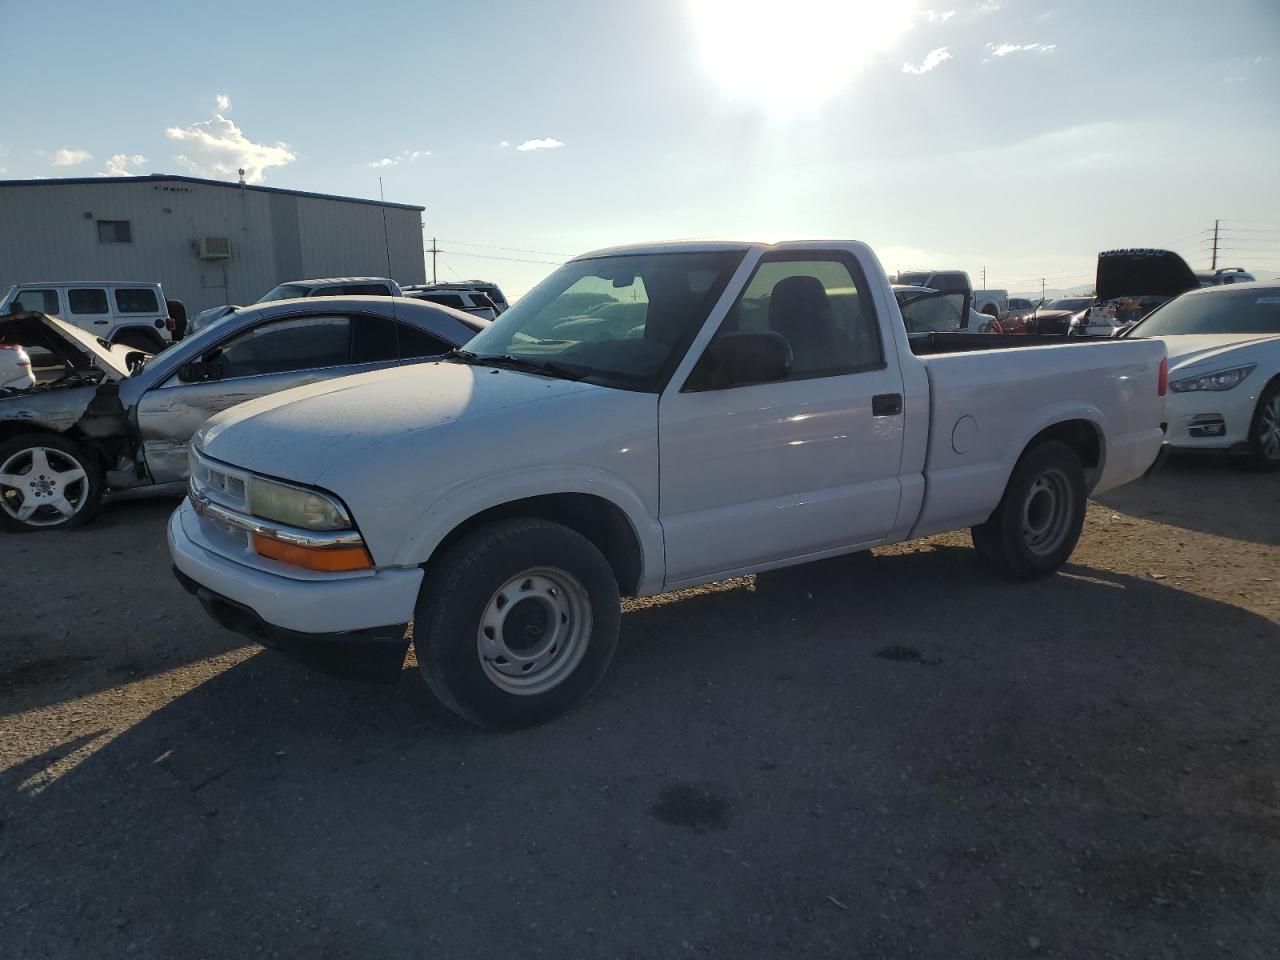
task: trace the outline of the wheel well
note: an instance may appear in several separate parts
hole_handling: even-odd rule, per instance
[[[1077,453],[1085,470],[1087,486],[1091,490],[1096,483],[1102,467],[1102,453],[1103,447],[1101,434],[1096,425],[1087,420],[1077,419],[1054,424],[1038,433],[1027,445],[1024,451],[1029,450],[1043,442],[1052,440],[1064,443]]]
[[[979,312],[998,319],[998,310],[993,304],[986,304],[981,308]]]
[[[141,325],[131,325],[116,328],[112,333],[109,342],[113,344],[121,343],[121,334],[136,334],[140,337],[146,339],[151,346],[158,352],[164,349],[168,344],[158,330],[152,327]]]
[[[453,543],[478,527],[496,521],[517,518],[534,518],[562,524],[590,540],[603,554],[612,568],[623,596],[635,596],[643,570],[643,559],[639,541],[630,522],[621,509],[606,499],[589,494],[561,493],[521,499],[496,506],[476,514],[453,529],[436,548],[433,555],[438,556]]]

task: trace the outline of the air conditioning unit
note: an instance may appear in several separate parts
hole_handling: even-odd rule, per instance
[[[226,237],[203,237],[198,242],[198,256],[204,260],[212,260],[229,259],[231,255],[231,246],[230,239]]]

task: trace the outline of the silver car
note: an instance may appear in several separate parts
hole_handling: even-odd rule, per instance
[[[0,317],[0,344],[24,345],[31,353],[38,381],[35,386],[0,391],[0,528],[21,531],[67,527],[88,521],[105,496],[142,487],[170,493],[186,482],[188,439],[210,416],[238,403],[318,381],[433,359],[466,342],[488,322],[462,312],[414,300],[380,297],[331,297],[276,301],[241,309],[155,356],[102,341],[53,317],[31,312]]]

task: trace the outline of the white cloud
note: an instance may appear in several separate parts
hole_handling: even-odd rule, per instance
[[[556,139],[548,137],[540,139],[530,139],[523,142],[515,148],[517,151],[524,152],[546,149],[551,149],[563,147],[566,144]]]
[[[431,151],[426,150],[418,151],[404,151],[394,156],[390,156],[365,163],[366,166],[374,168],[384,168],[394,166],[407,162],[413,162],[431,155]]]
[[[1003,57],[1013,53],[1024,52],[1052,53],[1056,48],[1056,44],[1046,43],[1039,43],[1019,44],[1005,43],[997,45],[993,43],[987,43],[987,49],[996,57]]]
[[[931,71],[944,62],[953,58],[947,47],[941,47],[930,51],[924,59],[917,66],[910,63],[904,63],[902,69],[904,73],[920,75]]]
[[[500,149],[509,147],[510,145],[509,141],[503,140],[499,142],[498,146]]]
[[[118,177],[135,176],[138,172],[127,169],[128,166],[138,166],[148,162],[143,155],[135,155],[115,154],[106,161],[106,171],[97,172],[96,176]]]
[[[950,10],[943,12],[939,12],[931,9],[927,9],[920,12],[920,17],[926,21],[933,24],[944,23],[956,15],[956,10]]]
[[[283,141],[273,144],[257,143],[247,138],[239,127],[225,115],[231,108],[231,101],[225,94],[217,97],[217,111],[212,119],[192,123],[184,127],[169,127],[165,134],[169,139],[190,145],[187,153],[177,155],[174,159],[187,170],[199,176],[224,179],[236,179],[240,169],[244,169],[246,183],[260,183],[267,168],[284,166],[297,160],[295,155]]]
[[[91,159],[92,155],[88,151],[81,149],[60,148],[53,153],[51,160],[53,165],[59,167],[75,166]]]
[[[976,9],[978,13],[989,13],[997,11],[1001,8],[1001,4],[992,0],[986,0],[986,2],[980,3]]]

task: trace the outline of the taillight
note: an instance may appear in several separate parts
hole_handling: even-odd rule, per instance
[[[1163,397],[1166,395],[1168,387],[1168,360],[1165,356],[1161,361],[1159,366],[1158,383],[1158,396]]]
[[[167,329],[171,332],[176,330],[176,322],[173,317],[168,317],[165,321],[165,325]]]

